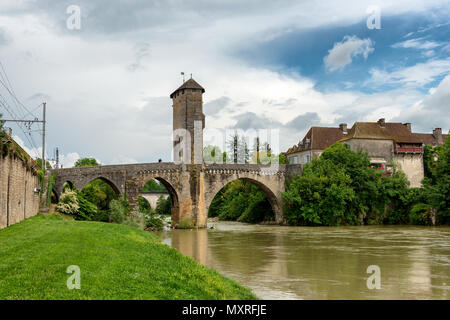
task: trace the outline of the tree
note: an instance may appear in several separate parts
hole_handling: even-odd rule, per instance
[[[3,129],[3,128],[5,121],[1,120],[3,116],[0,112],[0,131],[4,130]]]
[[[80,159],[79,159],[75,162],[74,167],[85,167],[94,166],[98,166],[100,165],[95,158],[82,158]]]
[[[160,215],[170,215],[171,213],[171,198],[169,197],[165,198],[162,194],[158,199],[157,202],[155,212]]]
[[[37,164],[40,169],[42,170],[42,160],[41,158],[37,158],[36,161]],[[52,167],[49,161],[46,160],[46,169],[48,170],[52,169]]]
[[[249,151],[247,140],[244,138],[246,137],[241,137],[238,148],[238,162],[241,163],[245,163],[245,164],[249,163],[250,159],[250,149]]]
[[[165,186],[161,183],[155,179],[150,179],[152,180],[147,181],[142,190],[142,192],[157,192],[166,193],[168,192]]]
[[[97,180],[92,181],[85,186],[81,191],[81,193],[86,200],[92,203],[100,210],[109,210],[109,204],[113,199],[117,199],[117,196],[113,188],[106,182],[100,179],[95,179]]]
[[[220,190],[211,203],[208,214],[211,218],[217,216],[222,220],[228,220],[253,223],[274,219],[274,214],[271,205],[264,192],[251,182],[243,180],[237,180],[230,183]]]
[[[238,156],[239,148],[239,136],[236,131],[232,137],[231,135],[230,139],[227,143],[227,149],[230,151],[233,163],[237,164],[238,162],[239,154]]]
[[[253,151],[253,156],[252,163],[258,164],[262,163],[260,161],[260,138],[258,137],[256,137],[254,142]]]
[[[222,152],[218,146],[215,146],[209,145],[205,147],[203,152],[204,160],[207,163],[222,163]]]
[[[303,173],[293,179],[288,185],[283,195],[284,203],[284,215],[290,224],[299,225],[354,225],[364,223],[381,223],[385,221],[388,205],[397,206],[402,202],[408,191],[407,186],[407,180],[404,174],[399,170],[391,177],[383,177],[380,171],[370,167],[370,161],[367,153],[353,151],[342,144],[336,143],[325,150],[320,157],[305,165]],[[402,210],[396,213],[407,217],[407,210]]]
[[[435,153],[436,159],[430,170],[431,177],[425,177],[422,183],[424,187],[424,198],[426,202],[432,209],[432,215],[436,217],[437,221],[437,224],[450,224],[450,135],[448,135],[445,144]]]

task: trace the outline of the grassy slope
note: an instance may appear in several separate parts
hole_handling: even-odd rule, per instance
[[[184,256],[174,249],[160,243],[157,237],[145,231],[122,225],[93,222],[63,221],[59,216],[43,216],[39,215],[0,231],[0,299],[252,299],[256,298],[250,291],[233,281],[222,276],[213,270],[200,265],[190,258]],[[78,265],[81,270],[81,290],[67,290],[66,282],[69,276],[66,272],[68,265]]]

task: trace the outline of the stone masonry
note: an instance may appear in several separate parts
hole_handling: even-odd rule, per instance
[[[37,214],[39,210],[39,193],[35,192],[35,188],[39,188],[38,176],[35,168],[31,168],[27,167],[23,160],[11,154],[4,156],[0,155],[0,229],[14,224]]]

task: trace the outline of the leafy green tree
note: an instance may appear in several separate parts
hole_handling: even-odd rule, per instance
[[[80,159],[79,159],[75,162],[74,167],[85,167],[94,166],[98,166],[100,165],[95,158],[82,158]]]
[[[171,198],[169,197],[167,197],[167,199],[162,195],[158,198],[155,211],[157,214],[164,215],[170,215],[171,213]]]
[[[142,190],[142,192],[161,192],[166,193],[168,192],[165,186],[160,182],[155,179],[151,179],[145,184]]]
[[[124,195],[119,199],[115,199],[111,201],[110,206],[110,222],[121,224],[124,220],[127,215],[130,211],[129,204],[127,200],[125,195]]]
[[[437,218],[436,224],[450,224],[450,135],[448,135],[445,143],[436,154],[437,159],[431,169],[431,177],[425,177],[422,183],[424,187],[424,198],[426,199],[426,203],[432,208],[432,215]]]
[[[203,154],[204,158],[204,161],[208,163],[222,163],[222,152],[218,146],[215,146],[209,145],[205,147],[204,148]]]
[[[42,170],[42,160],[41,158],[37,158],[36,161],[37,164],[40,169]],[[49,161],[46,160],[46,170],[48,170],[52,169],[52,167]]]
[[[97,207],[92,203],[85,198],[81,192],[77,192],[77,196],[79,208],[75,217],[76,220],[84,220],[88,221],[95,220],[95,217],[97,213]]]
[[[279,164],[287,164],[288,162],[285,154],[284,153],[280,153],[279,156]]]
[[[106,182],[100,179],[96,179],[88,184],[82,189],[81,193],[85,199],[94,204],[98,209],[103,211],[109,209],[109,204],[113,199],[117,199],[117,195],[113,188]]]
[[[149,203],[145,198],[140,195],[139,194],[138,200],[139,212],[146,214],[152,212],[151,207]]]
[[[236,131],[233,136],[232,135],[227,143],[227,147],[231,154],[233,163],[238,163],[238,159],[239,143],[239,136]]]
[[[0,131],[3,131],[3,128],[5,121],[1,120],[3,117],[3,116],[0,112]]]
[[[221,190],[213,200],[210,206],[208,214],[211,218],[217,216],[222,220],[229,220],[254,223],[274,219],[274,214],[271,205],[266,196],[265,193],[252,183],[245,180],[237,180],[230,183]]]
[[[407,216],[407,208],[400,207],[408,193],[406,176],[396,168],[393,177],[383,177],[381,172],[370,167],[370,161],[367,153],[353,151],[341,143],[336,143],[325,150],[320,157],[307,164],[302,174],[296,177],[288,184],[287,189],[283,194],[284,204],[284,214],[290,224],[299,225],[354,225],[364,223],[381,223],[385,221],[390,206],[400,211],[395,212],[398,221],[404,221]]]

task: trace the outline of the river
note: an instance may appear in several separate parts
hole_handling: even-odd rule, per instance
[[[158,233],[164,243],[176,248],[182,253],[193,258],[200,263],[212,268],[248,287],[261,299],[450,299],[450,227],[382,226],[336,227],[293,227],[245,224],[234,222],[215,222],[208,224],[216,229],[184,230],[177,229]],[[367,280],[372,274],[366,273],[369,265],[379,266],[381,289],[368,289]]]

